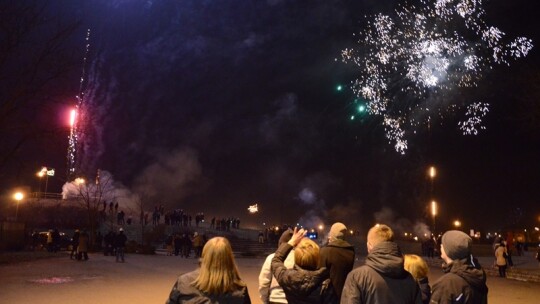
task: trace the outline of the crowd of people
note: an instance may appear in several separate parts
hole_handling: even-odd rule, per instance
[[[194,258],[199,258],[202,253],[202,249],[207,240],[206,235],[195,232],[192,234],[188,232],[183,233],[177,233],[173,235],[170,235],[166,238],[165,243],[167,251],[167,256],[171,256],[173,255],[178,256],[179,255],[184,258],[189,258],[193,250],[194,254]]]
[[[328,243],[322,247],[306,236],[307,230],[294,228],[285,230],[279,238],[277,251],[266,258],[259,275],[259,292],[262,303],[445,303],[487,303],[488,289],[486,283],[486,274],[472,254],[472,239],[463,232],[455,230],[448,231],[442,235],[440,249],[444,274],[431,286],[428,280],[428,265],[422,257],[415,255],[403,255],[399,247],[394,241],[394,233],[390,227],[378,224],[371,228],[367,235],[367,256],[364,265],[354,269],[355,249],[346,239],[347,229],[344,224],[339,222],[332,225],[328,237]],[[200,266],[195,270],[179,277],[171,290],[167,303],[251,303],[246,284],[241,278],[228,239],[216,237],[209,240],[202,249]]]
[[[431,285],[428,279],[429,269],[425,260],[420,256],[402,253],[394,239],[394,233],[390,227],[377,224],[367,232],[367,253],[364,265],[354,269],[355,249],[347,240],[348,230],[344,224],[338,222],[331,225],[326,245],[321,247],[306,235],[307,231],[303,229],[267,229],[259,233],[259,241],[277,241],[278,249],[266,258],[259,275],[259,294],[263,303],[468,303],[487,303],[486,275],[471,252],[472,239],[463,232],[455,230],[448,231],[439,239],[430,239],[422,244],[422,254],[429,258],[440,255],[444,263],[443,268],[444,275]],[[187,301],[203,301],[233,303],[251,303],[246,284],[240,277],[229,241],[221,236],[207,240],[206,235],[184,229],[183,233],[170,234],[165,241],[168,256],[194,257],[200,259],[199,269],[180,276],[171,291],[167,303],[183,303]],[[111,230],[104,237],[96,236],[96,243],[102,245],[104,255],[116,256],[116,262],[123,262],[127,238],[121,226],[116,233]],[[165,212],[162,206],[156,206],[152,214],[152,225],[159,225],[162,215],[166,225],[191,227],[192,216],[181,209]],[[85,231],[76,229],[73,235],[70,258],[80,261],[88,260],[89,234]],[[494,243],[495,264],[501,277],[505,277],[507,268],[512,266],[511,251],[505,240],[499,240]],[[214,218],[210,222],[210,229],[226,231],[239,228],[240,222],[238,218]],[[59,231],[53,228],[47,234],[47,250],[54,252],[58,250]],[[118,226],[125,225],[123,210],[118,211],[118,204],[103,204],[103,212],[116,213]],[[195,214],[195,227],[204,221],[204,212]],[[540,247],[536,257],[540,262]],[[140,220],[147,224],[144,217]]]

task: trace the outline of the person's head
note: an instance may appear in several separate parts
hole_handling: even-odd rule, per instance
[[[291,229],[288,229],[284,231],[279,239],[278,244],[278,248],[281,244],[286,243],[291,239],[293,232]]]
[[[373,247],[374,247],[380,243],[388,241],[393,241],[393,238],[394,234],[391,228],[386,225],[382,224],[377,224],[371,228],[368,232],[367,239],[367,245],[368,253],[372,251]]]
[[[203,249],[200,264],[200,271],[198,276],[192,284],[199,290],[205,293],[217,295],[224,294],[231,292],[246,285],[240,278],[237,266],[235,262],[231,246],[228,240],[222,237],[214,237],[207,242]]]
[[[333,242],[339,239],[343,240],[345,236],[347,231],[347,228],[343,223],[339,222],[335,222],[331,227],[329,232],[328,237],[329,242]]]
[[[404,257],[404,267],[417,281],[427,277],[429,272],[429,269],[427,263],[420,256],[412,254],[405,254]]]
[[[451,230],[444,233],[441,240],[441,257],[444,261],[448,263],[454,260],[458,260],[466,258],[471,255],[472,243],[472,239],[468,235],[461,231]]]
[[[294,253],[295,263],[302,268],[308,270],[315,270],[318,268],[319,256],[320,258],[319,251],[319,246],[312,240],[308,238],[304,237],[298,244],[294,249]]]

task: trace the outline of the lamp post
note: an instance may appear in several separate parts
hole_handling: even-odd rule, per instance
[[[430,179],[430,195],[433,199],[434,185],[434,178],[436,177],[437,173],[436,169],[434,166],[430,166],[428,170],[428,175]]]
[[[36,173],[36,174],[39,179],[39,183],[38,198],[42,197],[41,196],[41,186],[43,177],[46,175],[46,171],[44,171],[43,169]]]
[[[453,223],[455,228],[457,229],[461,227],[461,222],[459,220],[455,220]]]
[[[41,181],[44,176],[45,176],[46,181],[45,182],[45,197],[47,196],[48,184],[49,169],[46,167],[42,167],[40,171],[37,174],[37,175],[40,179],[40,187],[39,191],[41,192]],[[51,172],[53,172],[52,174],[54,174],[54,169],[53,168]]]
[[[16,192],[13,196],[13,197],[16,201],[16,212],[15,221],[19,220],[18,219],[18,210],[20,202],[24,197],[24,194],[20,192]]]
[[[430,179],[430,195],[431,199],[433,199],[434,179],[436,177],[437,173],[436,169],[433,165],[428,168],[428,175]],[[431,200],[431,212],[433,224],[433,234],[435,234],[436,226],[436,218],[435,220],[437,213],[437,204],[435,200]]]
[[[435,234],[436,228],[436,224],[437,206],[437,202],[434,200],[432,200],[431,205],[431,211],[433,223],[433,234]]]

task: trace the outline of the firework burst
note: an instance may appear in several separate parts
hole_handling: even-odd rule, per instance
[[[463,103],[445,99],[449,92],[457,88],[475,87],[485,71],[497,64],[509,64],[511,60],[525,57],[533,47],[531,39],[523,37],[507,39],[504,32],[497,28],[486,24],[484,20],[485,14],[481,0],[422,0],[418,6],[406,4],[400,5],[392,16],[380,14],[371,17],[366,27],[359,35],[358,48],[350,48],[342,51],[342,61],[357,65],[360,70],[359,77],[351,83],[355,94],[368,100],[367,109],[369,114],[381,116],[387,139],[394,144],[396,151],[403,153],[407,150],[406,130],[417,127],[423,121],[429,121],[432,116],[461,107]],[[466,120],[458,123],[464,134],[477,134],[479,129],[483,129],[482,120],[489,110],[489,104],[482,102],[466,103]],[[445,103],[430,104],[430,100],[444,99]]]

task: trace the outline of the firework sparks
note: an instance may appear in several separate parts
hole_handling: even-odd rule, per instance
[[[482,119],[489,112],[489,108],[487,103],[477,102],[471,104],[467,106],[467,110],[465,114],[467,118],[465,121],[457,122],[464,135],[477,135],[479,131],[478,132],[478,128],[485,129],[485,126],[481,125]]]
[[[407,150],[406,130],[418,127],[421,116],[427,123],[435,113],[453,112],[456,107],[460,108],[461,104],[444,97],[453,89],[467,87],[475,87],[485,71],[492,68],[495,64],[509,64],[510,60],[526,57],[533,46],[532,41],[524,36],[511,40],[507,39],[505,33],[496,27],[487,25],[484,20],[485,13],[481,0],[438,0],[434,1],[422,0],[420,6],[400,5],[393,16],[378,14],[372,17],[365,28],[360,34],[359,48],[349,48],[342,51],[342,61],[357,65],[360,69],[360,77],[352,82],[352,88],[355,94],[362,97],[368,101],[366,108],[369,114],[382,116],[387,137],[398,152],[403,153]],[[479,129],[483,129],[482,120],[489,110],[489,103],[475,102],[467,105],[466,120],[458,123],[464,134],[477,134]],[[444,105],[430,105],[429,101],[436,96],[445,100]]]
[[[85,55],[83,59],[82,76],[81,74],[80,82],[79,95],[75,97],[77,98],[77,102],[76,109],[71,111],[70,124],[70,134],[68,138],[67,165],[67,177],[69,181],[74,177],[76,170],[76,164],[77,150],[80,128],[77,117],[83,107],[85,83],[86,71],[86,65],[89,52],[90,48],[90,35],[91,31],[88,28],[86,35],[86,46]]]

